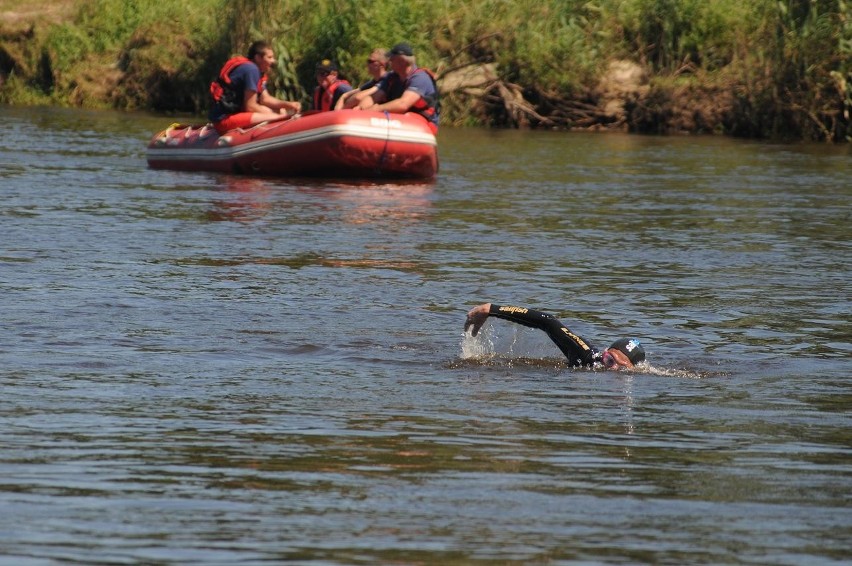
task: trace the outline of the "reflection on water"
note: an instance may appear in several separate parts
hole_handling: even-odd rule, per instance
[[[209,215],[210,220],[217,221],[227,221],[248,222],[261,219],[267,214],[271,204],[270,192],[275,189],[267,179],[229,175],[221,177],[221,184],[224,196],[213,201],[214,206]]]
[[[144,163],[144,141],[171,120],[143,115],[0,107],[9,136],[0,141],[0,212],[5,238],[0,257],[2,303],[0,423],[5,433],[0,460],[0,550],[13,563],[429,563],[831,563],[848,556],[849,416],[849,148],[767,144],[714,138],[676,138],[448,129],[440,133],[441,173],[431,184],[273,179],[149,170]],[[465,311],[484,301],[527,305],[551,312],[599,346],[627,332],[642,337],[651,365],[636,372],[610,372],[569,369],[544,332],[488,322],[476,340],[462,333]]]
[[[431,203],[432,183],[396,181],[389,183],[381,183],[374,181],[327,182],[311,180],[302,180],[294,187],[296,200],[303,202],[310,202],[328,215],[340,211],[342,221],[353,224],[390,221],[407,222],[417,221],[427,214]],[[213,201],[214,208],[210,214],[210,219],[245,222],[263,219],[268,215],[270,206],[275,202],[269,193],[283,187],[280,180],[229,175],[216,177],[217,187],[224,193]],[[276,203],[291,207],[295,203]]]

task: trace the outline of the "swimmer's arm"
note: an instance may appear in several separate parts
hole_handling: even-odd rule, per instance
[[[529,327],[543,330],[566,357],[571,365],[589,365],[593,363],[596,351],[594,347],[581,337],[575,334],[553,315],[524,307],[495,305],[491,303],[485,303],[470,310],[465,325],[465,330],[472,326],[472,335],[475,336],[489,316],[493,316]]]
[[[522,307],[512,306],[502,306],[491,303],[484,303],[469,310],[465,324],[465,331],[472,327],[472,335],[476,336],[479,330],[489,316],[493,316],[526,326],[543,330],[548,330],[552,327],[561,327],[562,325],[557,319],[550,314]]]

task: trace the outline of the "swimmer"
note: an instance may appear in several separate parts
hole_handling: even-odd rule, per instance
[[[617,340],[607,349],[600,351],[586,340],[575,334],[556,318],[550,314],[522,307],[497,305],[490,303],[484,303],[471,309],[467,314],[464,330],[471,329],[471,335],[476,336],[488,317],[492,316],[544,331],[568,359],[569,366],[601,367],[613,370],[632,369],[639,363],[645,360],[645,352],[639,341],[634,338],[625,338]]]

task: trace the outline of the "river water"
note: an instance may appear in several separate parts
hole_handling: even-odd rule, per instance
[[[719,138],[443,129],[439,136],[441,172],[430,184],[267,179],[148,170],[143,149],[150,136],[173,120],[165,116],[0,107],[0,217],[4,236],[0,256],[0,388],[0,563],[5,564],[558,564],[834,564],[849,559],[852,546],[852,332],[850,328],[852,152],[848,146],[782,145]],[[492,319],[476,339],[462,334],[465,311],[486,300],[547,310],[600,347],[623,335],[639,336],[648,352],[649,367],[625,373],[570,369],[543,333]]]

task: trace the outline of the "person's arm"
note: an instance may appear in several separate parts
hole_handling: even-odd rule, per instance
[[[555,317],[550,314],[523,307],[511,306],[502,306],[489,303],[485,303],[469,310],[465,324],[465,331],[472,327],[471,333],[474,337],[489,316],[493,316],[529,327],[543,330],[568,359],[570,365],[591,365],[594,361],[596,349],[584,339],[574,333]]]
[[[386,93],[378,87],[375,91],[359,100],[358,104],[353,108],[358,109],[368,109],[372,110],[376,104],[380,104],[386,101],[387,97]]]
[[[334,106],[334,110],[339,110],[344,108],[346,101],[360,91],[356,89],[354,89],[343,93],[338,99]]]
[[[332,100],[332,110],[337,110],[341,105],[341,100],[345,95],[356,91],[352,86],[345,83],[342,83],[335,91]]]
[[[271,95],[268,91],[264,90],[260,96],[260,104],[272,110],[273,111],[280,112],[281,110],[290,111],[295,114],[301,111],[301,102],[281,100]]]
[[[258,99],[258,93],[254,90],[250,89],[246,89],[244,93],[244,109],[246,112],[259,113],[268,113],[275,111],[271,108],[261,103]]]
[[[412,90],[406,90],[401,97],[371,107],[371,110],[381,111],[385,111],[393,113],[405,113],[421,98],[420,94]]]
[[[464,331],[467,332],[470,327],[471,329],[471,335],[475,337],[490,314],[491,303],[484,303],[469,310],[467,316],[464,327]]]
[[[404,113],[409,111],[419,102],[421,98],[425,99],[434,93],[434,87],[432,80],[426,72],[415,72],[408,77],[405,90],[400,97],[393,100],[388,100],[372,108],[373,110],[384,111],[395,113]]]
[[[243,112],[259,113],[267,114],[273,112],[271,108],[262,104],[262,99],[258,92],[258,86],[261,80],[261,75],[257,66],[252,63],[246,63],[238,66],[232,74],[231,78],[234,83],[242,85],[244,89],[242,109]]]
[[[346,99],[344,103],[337,102],[339,107],[349,109],[358,107],[361,101],[365,100],[378,91],[378,85],[374,85],[366,89],[359,89],[348,92],[343,95]]]

